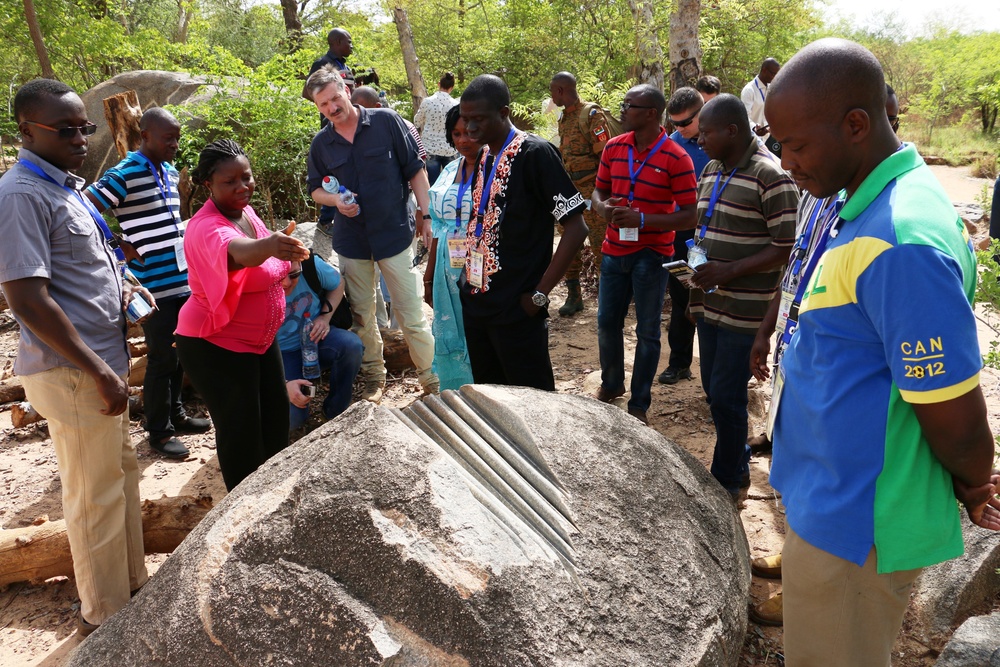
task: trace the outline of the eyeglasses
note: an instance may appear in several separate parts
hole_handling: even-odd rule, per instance
[[[683,128],[687,127],[693,123],[700,113],[701,107],[690,116],[686,119],[682,120],[676,120],[670,119],[671,124],[678,128]]]
[[[899,125],[899,116],[888,116],[888,118],[890,125],[894,132],[898,131]]]
[[[652,106],[648,106],[638,105],[628,102],[624,102],[619,105],[620,112],[624,114],[630,109],[651,109],[656,108]]]
[[[84,137],[93,135],[97,129],[97,125],[89,122],[81,126],[72,126],[57,128],[33,121],[25,120],[23,122],[41,127],[42,128],[56,133],[60,139],[73,139],[79,131]]]
[[[286,277],[290,280],[294,280],[299,278],[302,274],[302,270],[300,268],[300,270],[289,272]]]

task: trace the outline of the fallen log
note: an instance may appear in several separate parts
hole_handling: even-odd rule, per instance
[[[11,409],[11,417],[12,425],[16,428],[20,428],[40,421],[46,419],[34,409],[29,402],[25,401],[13,405]]]
[[[53,577],[73,575],[72,559],[64,519],[16,529],[0,531],[0,587],[23,581],[37,583]],[[144,548],[146,553],[171,553],[213,506],[211,495],[164,497],[159,500],[143,500],[142,511]]]
[[[6,381],[0,382],[0,403],[6,403],[16,401],[23,401],[25,398],[25,393],[20,381],[16,376]]]

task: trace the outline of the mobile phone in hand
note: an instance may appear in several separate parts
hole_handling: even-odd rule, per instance
[[[302,394],[311,398],[316,396],[316,389],[315,385],[300,385],[300,387]]]

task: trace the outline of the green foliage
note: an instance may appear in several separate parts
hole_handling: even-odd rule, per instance
[[[997,258],[1000,254],[1000,240],[993,239],[988,249],[977,251],[977,260],[979,267],[979,281],[977,286],[975,298],[977,303],[983,304],[990,313],[995,315],[1000,313],[1000,266],[997,262]],[[984,364],[989,367],[1000,370],[1000,345],[996,339],[990,342],[990,350],[984,357]]]
[[[215,81],[220,88],[220,92],[201,104],[170,108],[178,119],[192,119],[183,135],[177,162],[179,167],[193,167],[203,146],[217,138],[229,138],[238,142],[248,154],[256,183],[254,205],[261,217],[272,221],[313,218],[314,212],[312,202],[306,190],[306,160],[311,140],[319,129],[316,108],[301,98],[302,84],[298,73],[308,68],[312,57],[303,52],[292,56],[276,56],[243,78],[226,78]]]

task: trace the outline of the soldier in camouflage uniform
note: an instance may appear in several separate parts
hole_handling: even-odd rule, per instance
[[[560,72],[553,77],[550,83],[550,92],[553,103],[564,108],[558,123],[560,147],[565,168],[587,202],[593,192],[596,173],[602,151],[610,136],[611,126],[603,108],[596,104],[582,102],[578,94],[574,75],[567,72]],[[582,265],[582,248],[575,256],[565,275],[568,292],[567,302],[558,310],[560,316],[568,317],[584,309],[579,279]],[[583,215],[589,230],[590,245],[596,267],[599,271],[602,258],[601,250],[606,230],[606,221],[588,208]]]

